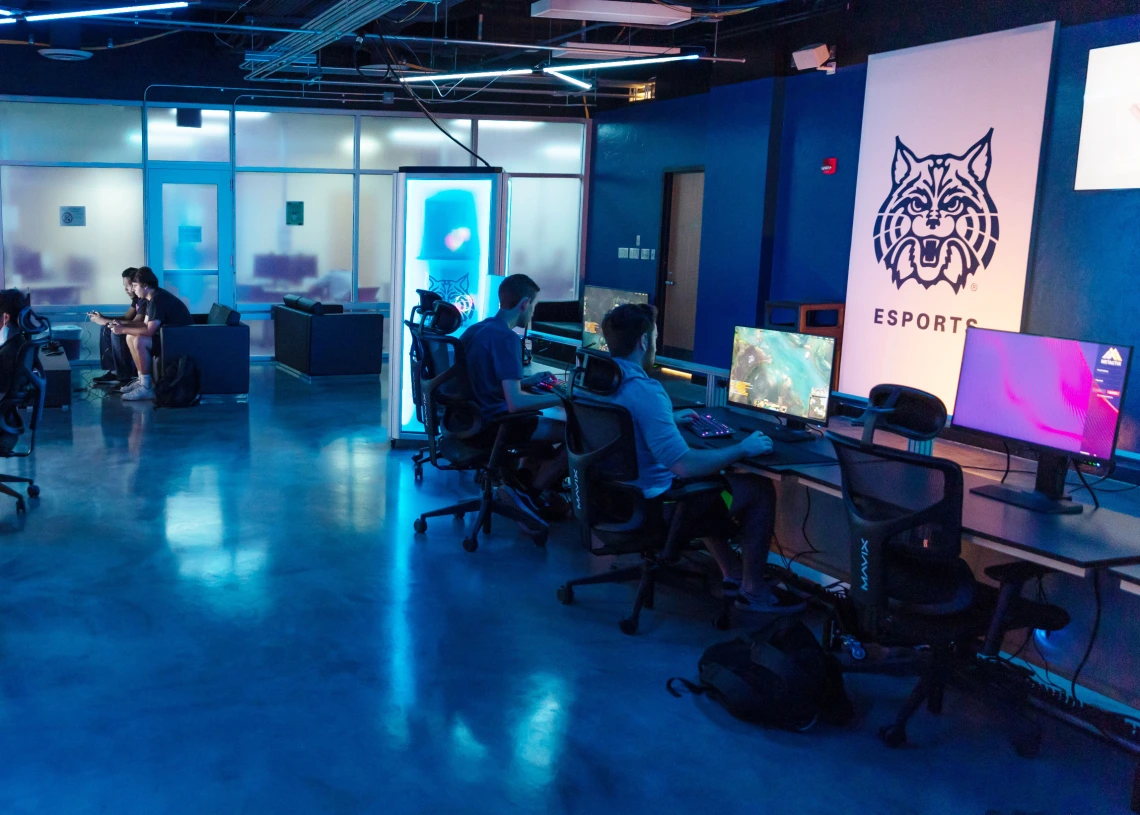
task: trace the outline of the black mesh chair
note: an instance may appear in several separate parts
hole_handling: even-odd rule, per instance
[[[634,420],[625,408],[604,399],[617,392],[622,380],[620,368],[607,354],[582,349],[573,378],[574,389],[564,400],[567,412],[567,447],[573,509],[580,527],[582,544],[591,554],[605,556],[640,554],[641,564],[568,581],[558,589],[558,599],[564,604],[573,603],[575,586],[640,581],[630,616],[620,621],[620,630],[629,635],[636,633],[642,608],[653,608],[657,582],[681,584],[697,577],[703,580],[704,573],[684,568],[680,555],[690,541],[680,540],[678,533],[689,501],[724,489],[723,483],[717,480],[690,483],[648,500],[640,489],[627,483],[638,478]],[[668,526],[661,522],[668,504],[674,505]]]
[[[50,324],[26,307],[21,312],[18,319],[20,334],[8,342],[19,342],[14,353],[0,352],[0,366],[12,367],[1,374],[6,378],[11,375],[8,387],[0,399],[0,458],[26,458],[34,452],[36,431],[41,420],[45,402],[46,380],[39,367],[38,356],[40,351],[50,340]],[[15,497],[17,513],[26,513],[26,504],[23,497],[7,484],[26,484],[28,498],[37,498],[41,491],[32,478],[0,473],[0,493]],[[18,451],[19,440],[25,433],[29,436],[28,447]]]
[[[944,689],[955,671],[980,653],[995,656],[1006,631],[1029,627],[1055,631],[1068,623],[1068,615],[1059,608],[1020,599],[1020,588],[1030,579],[1049,570],[1035,565],[991,568],[987,573],[1002,584],[1000,592],[978,582],[961,555],[963,474],[956,462],[878,445],[873,441],[875,427],[885,427],[917,441],[934,438],[947,416],[938,398],[912,389],[897,388],[894,399],[871,400],[863,441],[829,433],[843,477],[843,494],[851,531],[850,552],[853,573],[846,603],[839,607],[838,624],[842,637],[857,656],[866,653],[865,644],[904,648],[929,647],[928,653],[914,664],[920,679],[893,722],[880,730],[880,736],[890,747],[904,744],[908,720],[924,701],[932,713],[941,712]],[[1015,700],[1012,709],[1023,726],[1013,741],[1021,754],[1035,754],[1040,744],[1040,728],[1025,716],[1024,700]],[[893,673],[899,666],[888,660],[878,667]],[[847,665],[862,671],[874,671],[875,665]],[[895,415],[894,405],[906,405]]]
[[[481,488],[480,497],[421,514],[414,523],[415,533],[426,533],[428,518],[451,515],[460,519],[473,511],[476,516],[463,541],[463,548],[470,553],[477,550],[480,531],[490,534],[492,515],[499,515],[525,525],[535,545],[545,546],[549,526],[494,498],[494,488],[503,482],[504,471],[522,455],[533,450],[524,427],[537,420],[537,412],[514,413],[493,421],[484,420],[474,399],[468,378],[464,347],[458,338],[434,331],[432,319],[424,324],[410,327],[420,355],[413,375],[418,376],[423,420],[428,440],[428,459],[439,470],[473,471]],[[448,323],[454,317],[447,311],[456,309],[450,304],[438,301],[433,307]]]

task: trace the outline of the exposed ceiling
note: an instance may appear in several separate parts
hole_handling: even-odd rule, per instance
[[[306,105],[319,100],[352,106],[412,108],[422,105],[437,111],[581,115],[584,109],[628,104],[630,86],[655,78],[658,98],[700,92],[713,85],[792,72],[790,52],[815,42],[834,45],[839,66],[862,62],[871,53],[1053,19],[1067,26],[1137,12],[1136,0],[1006,0],[788,0],[734,0],[691,7],[691,19],[665,26],[531,16],[531,0],[441,0],[437,3],[394,0],[204,0],[186,9],[0,27],[0,93],[187,100],[189,95],[208,101],[250,101],[250,95],[279,104],[304,94]],[[609,70],[578,76],[593,86],[589,92],[542,72],[443,83],[402,84],[398,78],[422,73],[536,68],[607,59],[596,52],[578,56],[573,49],[587,47],[695,54],[697,61]],[[20,6],[0,1],[0,7],[28,14],[116,5],[95,0],[28,0]],[[49,63],[36,52],[47,47],[93,52],[92,57],[77,64]],[[653,0],[663,11],[676,10],[672,2]]]

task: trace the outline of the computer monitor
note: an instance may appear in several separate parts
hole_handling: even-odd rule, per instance
[[[584,287],[583,304],[583,324],[582,347],[608,351],[602,332],[601,325],[606,315],[616,306],[630,303],[637,304],[648,304],[648,294],[637,292],[588,285]]]
[[[972,327],[967,329],[952,426],[980,432],[1030,446],[1038,451],[1037,484],[1033,493],[998,485],[975,488],[972,492],[1041,512],[1080,513],[1081,505],[1064,500],[1065,479],[1071,459],[1089,462],[1109,462],[1114,454],[1132,349],[1127,346],[1053,338]]]
[[[776,430],[768,434],[779,440],[792,441],[806,440],[811,437],[806,425],[827,426],[835,350],[835,338],[760,328],[737,326],[735,330],[728,393],[728,404],[785,418],[787,430]]]

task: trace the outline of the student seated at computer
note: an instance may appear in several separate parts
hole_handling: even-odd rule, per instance
[[[146,302],[145,321],[128,323],[112,320],[111,330],[114,335],[126,337],[127,345],[139,374],[138,379],[122,390],[123,401],[146,401],[155,398],[151,377],[152,357],[160,354],[158,330],[164,325],[175,326],[191,325],[192,320],[189,310],[177,296],[159,287],[156,275],[149,267],[139,267],[133,278],[133,294]]]
[[[122,283],[125,292],[131,300],[131,305],[122,318],[109,318],[97,311],[92,311],[87,314],[90,321],[101,326],[100,339],[100,362],[107,370],[104,374],[94,378],[93,382],[98,385],[109,385],[115,383],[128,383],[136,377],[137,372],[124,335],[114,335],[111,330],[111,323],[117,319],[124,323],[144,322],[145,318],[147,301],[135,295],[133,291],[134,274],[138,271],[134,266],[122,271]]]
[[[514,274],[504,278],[498,290],[499,308],[496,314],[468,328],[461,337],[465,350],[469,377],[474,397],[484,418],[491,421],[510,413],[562,409],[558,395],[529,393],[524,388],[539,382],[544,374],[523,377],[521,338],[513,329],[529,325],[539,291],[538,285],[525,274]],[[565,439],[565,422],[553,416],[545,415],[516,428],[510,441],[517,444],[527,441],[546,442],[556,446],[556,454],[532,467],[533,476],[529,484],[503,485],[499,498],[538,518],[554,518],[565,514],[566,506],[553,492],[567,474]]]
[[[720,474],[738,461],[772,452],[772,440],[757,431],[728,448],[714,449],[691,449],[677,427],[692,417],[692,410],[674,411],[663,386],[646,374],[654,365],[657,336],[655,307],[647,304],[626,304],[615,307],[605,317],[601,328],[610,353],[623,372],[623,382],[612,400],[629,410],[635,429],[639,477],[634,484],[651,500],[680,482],[721,477],[732,497],[731,513],[721,495],[713,495],[688,505],[680,533],[683,539],[699,539],[721,568],[726,593],[737,593],[737,606],[747,610],[780,613],[802,610],[803,604],[782,603],[763,576],[775,523],[776,492],[769,478],[737,473]],[[666,527],[671,518],[672,505],[650,504],[663,514],[659,522]],[[739,545],[742,559],[729,547],[729,538]]]
[[[0,291],[0,397],[6,394],[14,379],[19,361],[19,352],[28,336],[19,326],[19,315],[26,302],[24,294],[18,289],[13,288]]]

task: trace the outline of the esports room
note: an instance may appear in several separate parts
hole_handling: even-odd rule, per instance
[[[93,0],[0,1],[0,813],[822,813],[1032,815],[1140,812],[1140,387],[1128,382],[1140,330],[1140,7],[1132,0],[183,0],[117,6]]]

